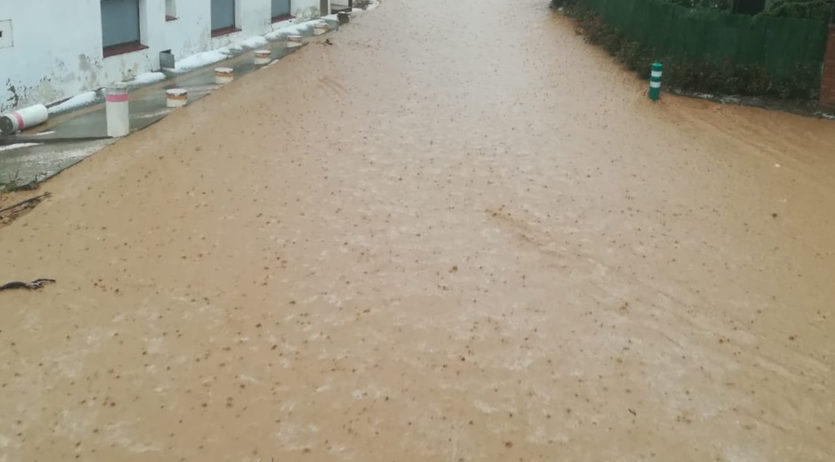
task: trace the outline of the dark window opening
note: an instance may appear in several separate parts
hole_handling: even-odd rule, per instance
[[[242,30],[234,26],[229,26],[231,27],[220,28],[222,29],[216,29],[211,31],[211,36],[213,37],[217,37],[237,32],[241,32],[239,31]]]
[[[177,19],[176,6],[176,0],[165,0],[165,17],[166,21],[173,21]]]
[[[149,47],[144,45],[139,42],[132,42],[130,43],[110,46],[103,49],[103,57],[105,58],[116,55],[128,53],[145,49]]]
[[[336,2],[330,2],[330,10],[327,14],[336,14],[342,12],[350,12],[353,8],[353,0],[336,0]]]
[[[272,22],[276,22],[292,18],[291,5],[291,0],[271,0],[271,12]]]
[[[139,0],[101,0],[101,15],[103,50],[104,57],[120,54],[147,48],[140,43],[140,19]]]
[[[239,31],[236,27],[235,6],[235,0],[211,0],[211,29],[213,37]]]

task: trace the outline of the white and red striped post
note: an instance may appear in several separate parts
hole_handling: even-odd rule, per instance
[[[287,42],[286,44],[287,48],[292,48],[301,47],[302,45],[302,36],[297,34],[287,35]]]
[[[265,65],[270,63],[271,59],[271,50],[254,50],[254,65]]]
[[[186,106],[188,101],[188,92],[186,89],[175,88],[166,90],[166,106],[169,108],[177,108]]]
[[[216,84],[221,85],[229,83],[234,80],[234,69],[227,67],[220,67],[215,69],[215,80]]]
[[[129,105],[129,98],[126,84],[122,83],[118,83],[106,88],[106,107],[107,135],[110,137],[120,137],[127,136],[130,132]]]
[[[314,35],[319,36],[317,35],[322,35],[328,32],[329,32],[329,27],[326,21],[317,21],[314,25]]]

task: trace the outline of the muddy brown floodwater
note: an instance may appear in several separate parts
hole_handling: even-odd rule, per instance
[[[243,79],[104,150],[44,185],[53,197],[0,231],[0,280],[57,279],[39,292],[0,292],[0,461],[539,461],[543,460],[824,461],[835,455],[835,338],[835,123],[752,108],[734,107],[666,95],[657,105],[645,98],[645,85],[575,34],[572,23],[548,10],[546,1],[390,0],[330,37],[333,47],[315,43],[275,65]]]

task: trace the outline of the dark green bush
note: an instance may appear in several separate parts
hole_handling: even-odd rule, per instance
[[[813,19],[822,19],[826,20],[831,18],[835,2],[832,0],[776,0],[764,11],[760,14],[770,16],[800,18]]]
[[[570,7],[576,4],[576,0],[551,0],[550,6],[553,8]]]
[[[651,64],[656,61],[664,63],[664,76],[663,81],[665,86],[689,92],[707,93],[715,95],[768,96],[786,99],[811,100],[817,97],[817,85],[820,69],[797,67],[791,77],[782,79],[771,76],[764,66],[706,60],[690,61],[673,57],[658,56],[653,49],[638,42],[629,39],[618,30],[607,23],[593,10],[573,0],[553,0],[555,5],[558,1],[568,15],[576,19],[580,31],[588,42],[601,47],[614,56],[629,69],[635,71],[644,79],[649,78]]]
[[[776,0],[760,15],[813,19],[831,19],[835,21],[832,14],[835,14],[835,0]],[[666,0],[670,3],[694,9],[711,9],[728,11],[732,9],[734,0]],[[578,0],[552,0],[552,6],[556,8],[561,7],[569,7],[576,4]]]
[[[668,0],[670,3],[692,8],[714,9],[721,10],[730,10],[732,6],[733,0]],[[552,0],[551,5],[556,8],[570,6],[576,4],[578,0]]]
[[[690,8],[699,8],[723,10],[730,10],[732,6],[732,0],[669,0],[671,3],[676,4]]]

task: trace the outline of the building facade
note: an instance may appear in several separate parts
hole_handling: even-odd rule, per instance
[[[142,73],[160,68],[159,53],[169,49],[178,59],[195,53],[219,48],[247,37],[264,34],[289,21],[311,19],[330,9],[330,0],[2,0],[0,4],[0,112],[37,103],[50,103],[85,91],[99,88],[114,82],[129,80]]]

